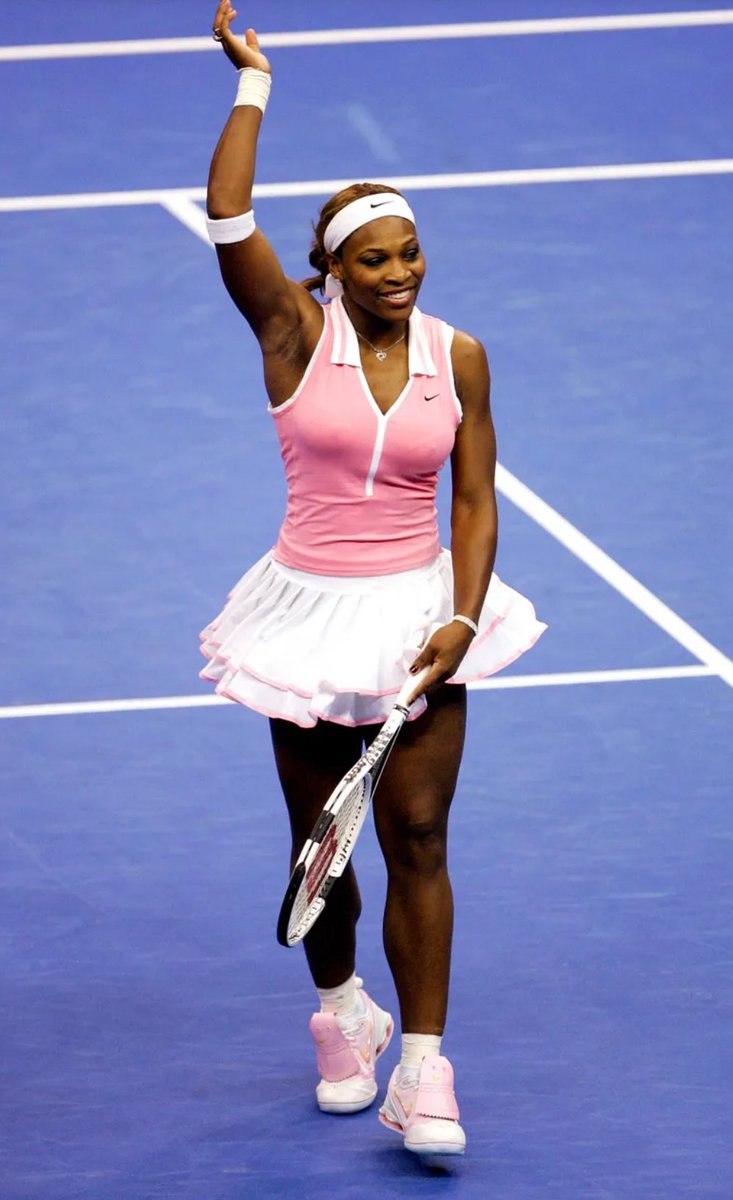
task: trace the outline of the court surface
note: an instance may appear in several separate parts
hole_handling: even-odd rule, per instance
[[[733,9],[713,4],[514,0],[354,5],[255,0],[239,17],[270,33],[275,83],[259,156],[257,215],[294,277],[306,275],[309,221],[342,179],[402,182],[416,210],[429,268],[420,306],[483,338],[490,352],[501,461],[499,575],[531,597],[550,629],[529,656],[470,696],[472,718],[450,841],[458,919],[446,1050],[453,1061],[470,1152],[446,1171],[421,1167],[369,1112],[341,1120],[318,1113],[308,1021],[313,998],[302,955],[274,943],[288,841],[264,720],[213,698],[198,678],[197,635],[242,571],[273,543],[285,495],[254,342],[224,293],[200,225],[209,155],[234,95],[233,69],[208,45],[209,6],[184,0],[169,8],[133,0],[103,7],[70,0],[41,9],[3,8],[0,91],[6,149],[0,191],[2,405],[1,793],[2,1200],[237,1200],[241,1198],[454,1196],[466,1200],[729,1200],[733,1192],[731,689],[733,685],[730,366],[733,151],[730,128]],[[365,897],[359,970],[383,1005],[396,1003],[379,942],[384,876],[371,829],[355,855]],[[386,1084],[396,1044],[379,1067]]]

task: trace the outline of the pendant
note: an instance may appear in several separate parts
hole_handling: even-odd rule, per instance
[[[382,362],[387,358],[387,352],[383,350],[379,350],[375,352],[376,356],[379,361]]]

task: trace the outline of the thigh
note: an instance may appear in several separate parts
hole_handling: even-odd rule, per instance
[[[293,835],[304,839],[309,833],[330,793],[362,753],[363,731],[320,721],[312,728],[303,728],[285,720],[270,719],[270,727],[276,766],[287,806]]]
[[[410,828],[431,830],[445,825],[457,782],[465,736],[466,714],[466,688],[462,685],[445,685],[429,701],[427,711],[414,721],[406,723],[393,750],[374,798],[375,819],[380,840]]]

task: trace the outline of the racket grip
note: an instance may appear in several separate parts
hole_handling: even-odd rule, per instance
[[[396,705],[405,708],[409,708],[414,694],[420,687],[431,671],[431,667],[425,667],[414,676],[409,676],[402,688],[395,702]]]

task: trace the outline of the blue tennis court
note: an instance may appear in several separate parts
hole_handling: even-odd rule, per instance
[[[217,699],[199,679],[198,634],[242,571],[275,541],[285,490],[255,342],[225,294],[201,228],[209,155],[234,97],[233,70],[209,44],[210,8],[184,0],[173,11],[136,0],[100,9],[68,0],[29,20],[24,9],[2,14],[0,89],[7,153],[0,171],[1,350],[3,387],[0,735],[2,739],[2,1200],[174,1200],[447,1195],[469,1200],[729,1200],[733,1190],[731,691],[733,685],[730,359],[733,148],[730,125],[733,8],[675,2],[501,0],[359,5],[253,0],[237,21],[257,27],[276,76],[259,154],[257,216],[294,278],[306,276],[310,220],[339,182],[368,178],[404,186],[416,213],[429,267],[420,306],[479,336],[489,348],[501,466],[499,575],[532,599],[550,629],[526,658],[471,692],[468,746],[452,817],[451,855],[457,919],[447,1037],[469,1146],[465,1161],[439,1172],[412,1160],[370,1111],[337,1121],[316,1110],[314,1057],[307,1027],[314,996],[301,951],[278,948],[274,932],[286,870],[288,830],[263,718]],[[358,969],[384,1005],[397,1003],[380,944],[385,873],[370,829],[355,852],[365,902]],[[385,1085],[397,1051],[390,1049],[378,1076]]]

